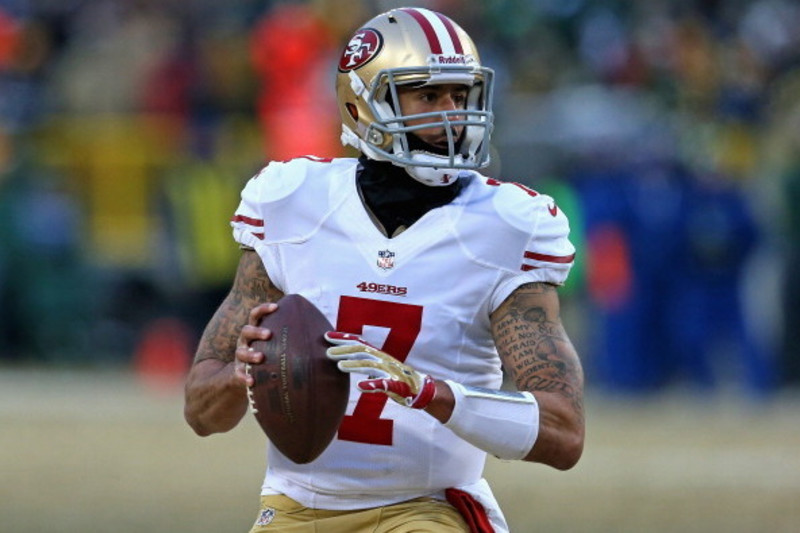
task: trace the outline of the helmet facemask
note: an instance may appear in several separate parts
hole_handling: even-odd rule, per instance
[[[407,68],[383,70],[379,72],[365,99],[374,119],[367,126],[359,147],[371,158],[388,161],[405,168],[412,177],[428,185],[441,186],[451,184],[461,170],[474,170],[485,167],[489,162],[489,142],[493,121],[491,106],[492,70],[477,66],[477,75],[470,68],[441,66],[442,72],[431,75],[428,69]],[[399,107],[398,85],[409,85],[416,87],[446,83],[465,84],[467,88],[466,108],[404,115]],[[447,134],[447,148],[443,150],[427,145],[424,141],[410,142],[409,136],[420,129],[441,128]],[[425,120],[422,124],[408,125],[408,121]],[[464,126],[460,135],[456,133],[456,128]],[[429,81],[419,81],[421,75],[427,77]]]

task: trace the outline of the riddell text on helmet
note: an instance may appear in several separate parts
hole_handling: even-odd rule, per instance
[[[437,64],[448,65],[458,64],[459,65],[465,65],[470,64],[475,62],[470,57],[462,55],[438,55],[434,57]]]

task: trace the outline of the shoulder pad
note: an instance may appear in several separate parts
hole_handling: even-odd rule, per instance
[[[552,198],[519,184],[504,182],[476,175],[469,187],[468,196],[461,219],[457,226],[462,241],[476,260],[509,272],[542,271],[536,273],[540,280],[559,284],[564,281],[574,258],[574,248],[568,239],[569,231],[569,221]]]
[[[231,222],[234,232],[234,237],[240,244],[254,247],[268,243],[300,241],[305,240],[329,214],[332,197],[332,183],[347,174],[349,169],[355,169],[356,159],[321,159],[305,157],[283,162],[272,162],[247,182],[241,194],[241,201]]]

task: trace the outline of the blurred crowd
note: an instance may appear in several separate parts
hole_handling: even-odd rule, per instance
[[[800,4],[792,0],[655,0],[641,3],[606,0],[438,0],[407,2],[332,0],[0,0],[0,360],[71,365],[123,364],[156,354],[161,345],[189,355],[195,338],[228,287],[239,255],[227,225],[242,186],[267,160],[305,155],[350,155],[338,142],[339,123],[333,91],[336,57],[352,31],[372,15],[406,3],[438,10],[456,19],[476,40],[484,63],[497,71],[496,118],[491,175],[549,193],[569,216],[579,260],[564,293],[563,310],[586,366],[588,386],[627,392],[646,392],[681,383],[707,391],[732,384],[758,397],[800,383],[800,161]]]

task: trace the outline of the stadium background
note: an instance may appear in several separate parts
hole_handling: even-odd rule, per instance
[[[494,176],[552,194],[570,217],[579,260],[563,296],[564,318],[586,365],[589,408],[587,453],[579,467],[567,474],[491,461],[488,470],[515,531],[790,531],[800,527],[800,515],[793,503],[800,495],[798,384],[800,380],[800,66],[800,5],[790,0],[663,0],[639,3],[605,0],[442,0],[406,3],[430,7],[451,15],[469,31],[497,76]],[[180,419],[180,382],[200,330],[227,288],[238,254],[227,225],[242,185],[265,161],[303,154],[340,155],[331,65],[356,24],[400,2],[358,0],[291,2],[241,0],[0,0],[0,473],[0,513],[5,531],[114,529],[118,531],[242,531],[250,521],[263,465],[262,439],[251,423],[225,436],[194,438]]]

